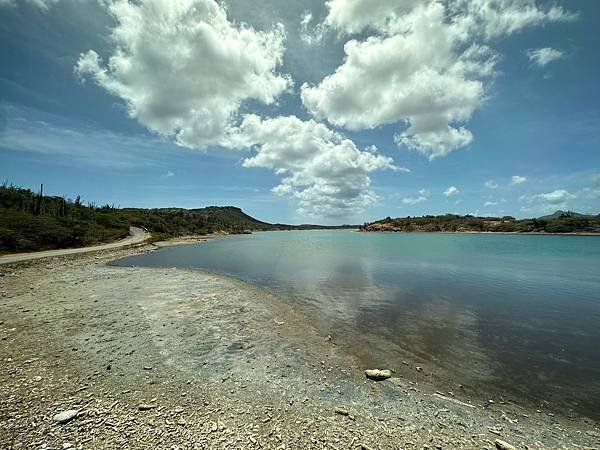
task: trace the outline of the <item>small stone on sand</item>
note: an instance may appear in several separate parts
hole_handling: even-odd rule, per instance
[[[378,369],[369,369],[365,371],[365,373],[366,377],[372,380],[377,381],[381,381],[392,377],[392,373],[391,370],[386,369],[382,370]]]
[[[78,415],[79,411],[77,410],[67,410],[55,415],[53,418],[54,421],[59,423],[61,424],[65,424],[72,420]]]

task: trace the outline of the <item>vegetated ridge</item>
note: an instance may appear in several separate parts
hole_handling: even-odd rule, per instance
[[[352,226],[330,227],[315,225],[300,225],[270,224],[256,219],[246,214],[239,208],[231,206],[211,206],[197,209],[169,208],[148,209],[134,208],[119,208],[108,204],[99,206],[92,203],[84,204],[79,196],[74,200],[58,196],[47,196],[43,194],[43,184],[38,193],[5,183],[0,188],[0,252],[21,252],[63,248],[75,248],[113,241],[129,236],[129,226],[143,227],[152,233],[155,239],[187,235],[196,235],[216,233],[238,234],[259,231],[350,227]]]
[[[470,215],[465,216],[450,214],[436,216],[428,215],[420,217],[389,218],[365,224],[359,227],[360,231],[371,232],[383,231],[392,232],[492,232],[535,233],[600,233],[600,215],[594,216],[568,212],[558,211],[551,215],[539,218],[527,219],[516,219],[510,216],[498,217],[477,217]]]

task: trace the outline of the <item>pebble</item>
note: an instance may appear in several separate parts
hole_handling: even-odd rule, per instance
[[[79,412],[79,410],[67,410],[55,415],[53,418],[54,421],[59,423],[61,424],[65,424],[76,418]]]
[[[387,369],[382,370],[378,369],[369,369],[365,371],[365,373],[366,377],[372,380],[377,381],[381,381],[392,377],[392,371]]]
[[[335,413],[340,415],[347,416],[349,415],[349,411],[347,409],[340,407],[336,407],[335,409]]]
[[[495,445],[498,450],[518,450],[514,446],[504,441],[498,439],[496,440],[495,441]]]
[[[139,404],[141,405],[138,405],[138,410],[143,411],[147,411],[153,409],[157,407],[156,405],[143,404]]]

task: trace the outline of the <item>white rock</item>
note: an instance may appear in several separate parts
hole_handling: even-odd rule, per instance
[[[392,371],[387,369],[382,370],[378,369],[369,369],[365,371],[365,373],[366,377],[372,380],[377,381],[381,381],[392,377]]]
[[[514,446],[501,440],[497,439],[495,442],[495,445],[498,450],[518,450]]]
[[[78,415],[79,411],[77,410],[66,410],[54,416],[53,419],[56,423],[57,422],[61,424],[64,424],[72,420]]]

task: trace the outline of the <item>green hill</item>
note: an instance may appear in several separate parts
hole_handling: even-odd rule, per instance
[[[591,217],[586,215],[574,212],[558,210],[552,214],[544,216],[538,218],[538,220],[544,220],[548,221],[561,218],[562,217]]]
[[[511,232],[524,233],[528,232],[541,233],[600,233],[600,216],[586,216],[563,213],[547,220],[543,218],[525,219],[518,220],[510,216],[500,217],[477,217],[469,215],[464,216],[449,214],[438,216],[431,216],[396,218],[388,218],[370,223],[366,223],[360,227],[361,231],[425,232]]]
[[[56,196],[48,196],[5,183],[0,188],[0,252],[20,252],[50,249],[78,247],[113,241],[128,236],[130,225],[143,227],[152,232],[156,238],[160,238],[193,234],[205,234],[218,232],[231,233],[243,233],[261,230],[288,229],[293,227],[272,225],[258,220],[244,213],[241,209],[232,206],[220,207],[213,206],[205,208],[189,210],[179,208],[145,209],[126,208],[120,209],[110,205],[99,206],[92,204],[84,205],[79,198],[72,200]]]
[[[152,233],[155,239],[196,234],[222,233],[237,234],[258,231],[333,228],[358,228],[348,225],[337,227],[330,227],[318,225],[300,225],[272,224],[261,221],[246,214],[240,208],[232,206],[211,206],[197,209],[169,208],[146,209],[136,208],[116,208],[112,205],[98,206],[94,204],[84,205],[79,197],[73,200],[62,197],[42,195],[43,185],[39,193],[4,183],[0,188],[0,252],[23,252],[49,249],[79,247],[114,241],[129,235],[129,226],[143,227]]]

